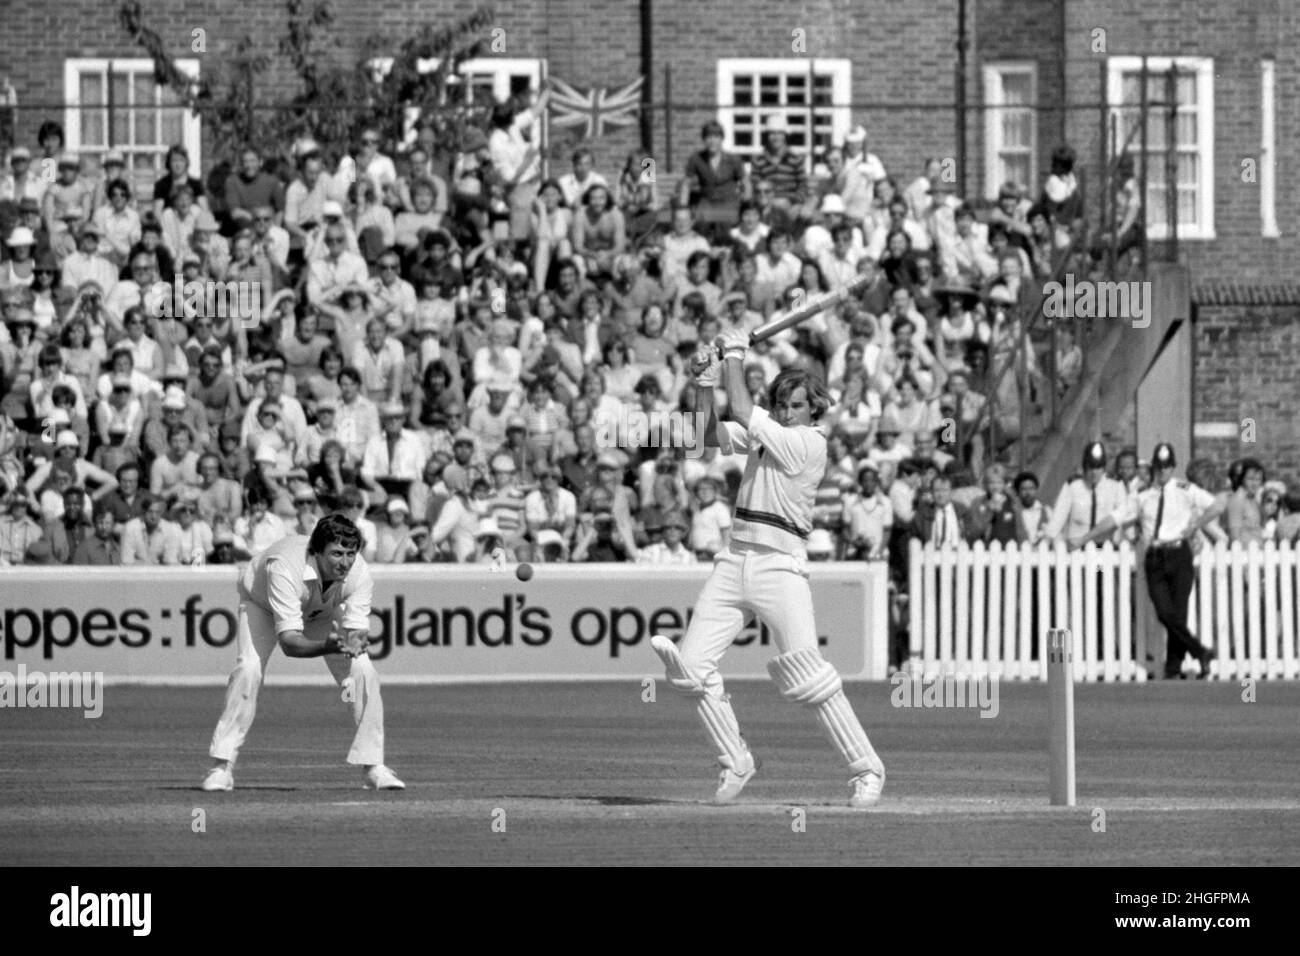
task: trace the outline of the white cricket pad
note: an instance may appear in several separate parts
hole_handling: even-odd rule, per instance
[[[719,763],[723,766],[742,773],[750,769],[752,758],[740,733],[737,719],[728,696],[715,696],[709,693],[702,682],[690,671],[671,640],[655,634],[651,639],[651,647],[664,664],[668,681],[679,693],[696,698],[696,712],[717,753]]]
[[[842,689],[842,680],[833,666],[823,658],[818,650],[810,648],[793,651],[774,658],[768,663],[769,673],[785,698],[813,708],[827,738],[848,764],[855,775],[869,770],[883,775],[884,769]]]
[[[819,704],[841,690],[842,681],[834,667],[824,659],[818,650],[810,648],[788,652],[771,659],[767,666],[771,677],[784,697],[789,700],[811,706]]]

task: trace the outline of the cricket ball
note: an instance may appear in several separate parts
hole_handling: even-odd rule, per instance
[[[526,582],[532,578],[534,571],[530,563],[520,563],[516,569],[516,577],[521,581]]]

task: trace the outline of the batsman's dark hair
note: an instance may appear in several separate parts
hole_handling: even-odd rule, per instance
[[[780,373],[769,388],[768,397],[769,408],[774,409],[799,387],[804,388],[811,410],[811,418],[815,423],[825,414],[831,404],[829,395],[822,380],[803,368],[791,368]]]
[[[331,544],[339,544],[349,551],[362,551],[362,533],[351,520],[341,513],[332,513],[320,519],[315,526],[309,539],[308,554],[322,554]]]

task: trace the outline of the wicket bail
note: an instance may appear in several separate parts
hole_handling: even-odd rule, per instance
[[[1053,806],[1074,806],[1076,802],[1074,710],[1073,699],[1073,653],[1071,633],[1068,629],[1050,629],[1047,634],[1048,667],[1047,672],[1050,703],[1050,801]]]

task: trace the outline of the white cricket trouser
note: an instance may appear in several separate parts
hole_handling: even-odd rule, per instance
[[[228,681],[224,710],[214,732],[209,752],[211,757],[234,762],[254,720],[258,693],[268,660],[279,643],[272,614],[253,603],[241,601],[238,610],[238,652],[236,665]],[[356,731],[347,759],[347,763],[364,766],[384,764],[383,708],[378,674],[368,656],[353,658],[343,654],[329,654],[323,659],[340,686],[350,676],[354,682],[351,705]],[[314,640],[324,640],[328,635],[332,621],[327,618],[307,625],[305,636]]]
[[[722,694],[722,679],[717,667],[723,655],[742,630],[747,613],[755,612],[770,630],[780,653],[818,648],[811,591],[806,574],[806,558],[756,546],[734,543],[715,557],[715,566],[697,601],[689,627],[678,647],[679,654],[712,696]]]

